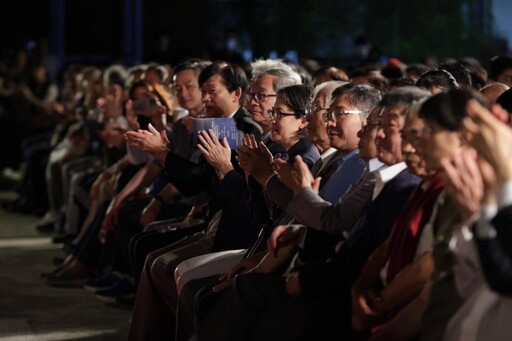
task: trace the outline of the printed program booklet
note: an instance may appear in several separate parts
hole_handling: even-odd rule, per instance
[[[235,120],[232,118],[194,118],[194,146],[199,142],[197,137],[200,131],[211,129],[215,134],[220,142],[225,136],[231,149],[235,149],[241,144],[244,133],[237,129]]]

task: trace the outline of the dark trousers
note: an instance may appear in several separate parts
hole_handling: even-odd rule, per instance
[[[205,307],[199,304],[198,311],[198,324],[197,333],[193,338],[201,340],[290,340],[341,339],[348,336],[348,318],[345,310],[350,306],[346,296],[341,293],[335,293],[323,296],[291,298],[286,294],[284,286],[284,278],[279,275],[257,274],[239,275],[232,286],[219,293],[216,302],[210,307]],[[208,310],[205,315],[204,309]]]

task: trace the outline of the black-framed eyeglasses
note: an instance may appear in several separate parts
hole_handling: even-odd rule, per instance
[[[248,92],[247,94],[248,100],[254,99],[257,103],[260,103],[265,102],[268,97],[275,97],[278,95],[276,94],[266,94],[262,93]]]
[[[324,122],[326,122],[331,121],[329,120],[335,121],[342,118],[352,114],[362,114],[364,113],[360,110],[353,110],[337,109],[339,110],[335,110],[329,111],[327,112],[322,115]]]
[[[274,120],[279,121],[282,117],[287,116],[296,116],[296,114],[294,113],[289,113],[283,112],[279,110],[274,110],[276,109],[272,108],[268,110],[268,116],[270,120]]]

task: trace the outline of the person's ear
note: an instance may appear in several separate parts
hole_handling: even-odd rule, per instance
[[[243,93],[242,89],[239,87],[232,92],[232,95],[233,103],[238,102],[240,102],[240,99]]]
[[[303,116],[302,118],[301,116],[300,122],[299,129],[303,129],[308,125],[308,121],[306,117],[307,116]]]

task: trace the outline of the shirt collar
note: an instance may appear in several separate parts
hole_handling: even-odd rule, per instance
[[[407,167],[405,162],[401,162],[390,166],[379,169],[376,174],[376,178],[383,182],[384,184],[391,180],[392,179],[401,172]]]
[[[235,114],[236,114],[239,109],[239,108],[236,110],[227,117],[229,118],[233,118]]]
[[[330,147],[321,154],[320,157],[322,160],[324,162],[330,158],[337,150],[334,148]]]
[[[390,166],[385,166],[375,171],[375,185],[373,193],[372,200],[375,200],[381,192],[385,186],[387,182],[391,180],[407,167],[404,161]]]
[[[354,156],[355,154],[356,156],[359,152],[359,149],[356,148],[356,149],[352,151],[345,155],[342,155],[340,159],[341,161],[345,161]]]
[[[261,136],[261,141],[265,143],[266,143],[270,140],[271,132],[272,131],[269,131],[265,133]]]
[[[372,172],[386,166],[386,165],[381,162],[378,158],[373,158],[368,161],[368,171],[371,172]]]

